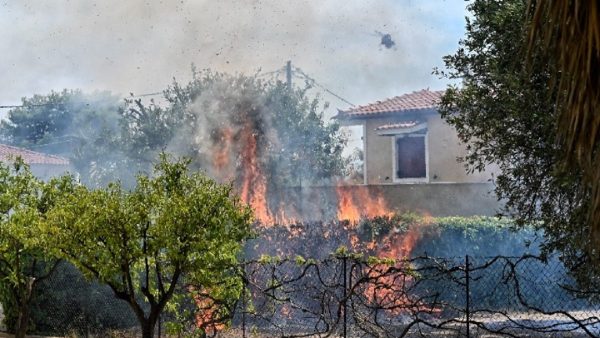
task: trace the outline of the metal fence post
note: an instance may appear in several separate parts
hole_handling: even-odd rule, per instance
[[[347,279],[347,256],[344,255],[342,259],[344,260],[342,261],[343,267],[343,338],[347,338],[347,290],[348,286]]]
[[[470,280],[469,271],[470,267],[469,262],[469,255],[466,255],[465,259],[465,263],[466,263],[465,267],[466,283],[465,281],[466,289],[466,338],[470,338]]]

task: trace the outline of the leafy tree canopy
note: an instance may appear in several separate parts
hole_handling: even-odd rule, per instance
[[[105,172],[116,162],[107,159],[119,158],[117,143],[119,128],[119,107],[121,99],[107,92],[98,92],[87,94],[77,90],[65,90],[58,92],[52,92],[46,95],[35,95],[30,98],[22,98],[22,107],[12,108],[8,113],[7,119],[0,122],[0,136],[3,142],[39,151],[68,157],[84,182],[88,183],[94,181],[106,181]]]
[[[466,33],[457,52],[444,58],[447,70],[438,72],[447,78],[461,80],[460,85],[451,86],[443,96],[440,110],[443,118],[456,128],[461,140],[468,144],[469,153],[464,159],[470,170],[479,170],[492,163],[500,165],[501,173],[496,179],[496,193],[506,204],[506,212],[515,218],[518,224],[533,224],[542,229],[546,240],[543,248],[546,253],[555,250],[562,252],[564,262],[583,279],[590,278],[595,274],[593,267],[585,264],[589,259],[589,226],[586,221],[586,215],[590,205],[590,186],[582,180],[583,173],[580,167],[567,167],[559,165],[565,152],[557,140],[558,121],[555,104],[558,93],[549,86],[552,75],[556,70],[556,61],[547,51],[542,43],[533,44],[531,51],[531,61],[526,65],[526,47],[528,26],[531,21],[528,0],[495,1],[489,0],[477,0],[468,6],[473,18],[467,18]]]
[[[115,182],[106,187],[93,190],[81,185],[71,184],[72,193],[64,194],[57,207],[49,212],[46,233],[53,234],[53,247],[62,256],[78,267],[87,275],[109,285],[117,297],[127,302],[131,306],[143,329],[143,337],[151,337],[158,317],[172,299],[178,286],[189,285],[214,291],[226,299],[238,297],[242,286],[235,269],[242,243],[250,234],[251,211],[232,195],[232,186],[219,184],[200,173],[189,173],[187,160],[169,162],[166,155],[161,155],[161,161],[155,166],[155,175],[151,177],[144,175],[138,176],[136,187],[129,192]],[[228,285],[227,290],[219,289],[224,285]]]
[[[5,323],[9,329],[14,330],[17,337],[24,337],[28,328],[30,313],[30,307],[36,287],[53,272],[59,261],[47,252],[48,241],[46,236],[41,234],[42,225],[46,214],[55,202],[60,192],[61,179],[45,183],[34,177],[25,163],[19,157],[11,166],[0,162],[0,299],[2,303],[5,315]]]
[[[192,79],[186,83],[175,82],[164,91],[164,100],[147,102],[130,97],[121,104],[118,98],[108,93],[83,94],[80,90],[56,92],[23,99],[23,106],[9,111],[8,120],[0,123],[0,135],[4,142],[45,152],[62,155],[69,158],[85,184],[103,186],[118,177],[125,186],[134,186],[137,172],[150,172],[153,162],[161,151],[191,157],[194,168],[203,168],[213,177],[225,180],[242,180],[244,163],[243,146],[249,133],[257,141],[256,162],[272,187],[324,182],[343,173],[347,161],[341,155],[347,139],[336,123],[324,123],[323,110],[327,105],[322,105],[318,98],[310,99],[307,93],[310,87],[290,88],[280,81],[263,81],[259,75],[228,74],[194,69]],[[226,169],[215,165],[215,154],[228,150]],[[225,140],[231,143],[231,147],[224,149]]]
[[[231,179],[241,176],[239,171],[244,164],[240,157],[230,156],[226,170],[215,168],[215,154],[223,150],[223,144],[228,141],[232,143],[230,151],[238,156],[243,156],[244,131],[248,131],[256,138],[257,146],[256,154],[258,165],[270,176],[266,178],[272,185],[297,185],[303,182],[318,182],[342,174],[346,162],[341,155],[346,139],[336,123],[328,124],[324,122],[322,107],[318,99],[311,99],[306,95],[309,87],[291,89],[282,82],[262,81],[259,76],[233,75],[212,72],[208,70],[200,72],[193,70],[193,78],[188,84],[181,84],[176,81],[163,93],[168,103],[165,107],[153,103],[146,105],[139,100],[130,100],[122,112],[123,144],[129,155],[140,163],[148,163],[163,149],[192,158],[195,166],[205,168],[212,176]],[[224,172],[230,177],[223,177]]]

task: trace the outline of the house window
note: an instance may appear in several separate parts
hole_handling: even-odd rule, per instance
[[[394,160],[395,179],[399,181],[422,180],[426,180],[428,176],[427,173],[427,136],[426,129],[422,129],[411,133],[403,133],[395,135],[394,142],[395,157]]]
[[[382,125],[375,129],[378,135],[383,136],[391,136],[393,151],[393,181],[401,183],[424,182],[428,182],[428,131],[426,122],[410,121],[405,121],[397,123]]]
[[[405,135],[396,137],[396,179],[417,178],[426,178],[426,172],[425,140],[424,135]]]

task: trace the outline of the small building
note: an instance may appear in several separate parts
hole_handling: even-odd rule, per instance
[[[0,145],[0,161],[5,162],[11,162],[18,157],[21,157],[30,167],[33,174],[42,179],[47,179],[54,176],[58,176],[65,173],[71,169],[69,160],[65,158],[53,155],[37,152],[22,148],[1,144]]]
[[[456,160],[468,154],[466,146],[460,143],[455,129],[442,119],[437,109],[443,91],[421,90],[388,99],[339,111],[335,118],[344,126],[362,126],[363,136],[364,166],[363,170],[364,184],[368,186],[378,186],[390,204],[403,208],[420,210],[435,215],[484,215],[495,214],[499,204],[492,192],[493,188],[491,181],[497,168],[487,168],[486,171],[467,174],[464,164]]]

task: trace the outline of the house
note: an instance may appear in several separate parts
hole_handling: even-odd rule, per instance
[[[467,154],[466,145],[460,144],[456,131],[440,117],[436,107],[444,91],[421,90],[388,99],[339,111],[335,118],[344,126],[363,126],[363,140],[364,162],[363,168],[364,186],[377,187],[392,205],[407,209],[415,209],[435,215],[491,215],[496,213],[499,204],[493,193],[492,179],[498,168],[489,167],[483,172],[467,173],[463,163],[459,163],[457,159]]]
[[[69,160],[58,156],[37,152],[22,148],[1,144],[0,145],[0,161],[5,162],[12,162],[15,158],[20,156],[30,167],[33,174],[42,179],[47,179],[51,177],[60,175],[65,173],[71,169]]]

